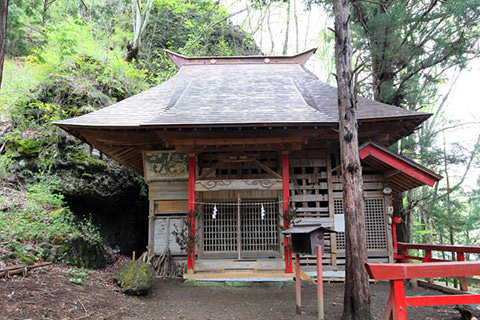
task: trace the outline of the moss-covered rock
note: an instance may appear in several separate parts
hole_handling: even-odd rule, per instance
[[[85,239],[76,235],[69,235],[62,246],[54,246],[51,250],[51,256],[56,258],[53,260],[61,261],[69,265],[81,268],[98,269],[103,268],[112,262],[111,256],[107,253],[102,245]]]
[[[146,295],[153,284],[153,270],[151,265],[144,263],[139,260],[136,261],[128,261],[121,267],[119,269],[113,277],[113,278],[122,289],[123,293],[131,295]]]
[[[16,257],[21,261],[28,265],[32,265],[35,264],[36,260],[36,258],[33,254],[29,253],[25,253],[25,254],[16,252]]]

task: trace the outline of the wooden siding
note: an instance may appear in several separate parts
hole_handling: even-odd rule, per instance
[[[336,167],[335,159],[314,152],[309,159],[307,153],[291,153],[290,164],[290,182],[291,206],[296,212],[296,218],[306,222],[320,223],[329,227],[335,228],[335,214],[343,214],[342,193],[342,179]],[[180,181],[158,181],[149,183],[149,197],[151,201],[152,227],[151,231],[154,253],[159,254],[168,244],[175,255],[185,255],[178,247],[172,233],[172,228],[185,218],[188,195],[188,180]],[[367,169],[364,173],[364,191],[366,202],[366,225],[368,237],[367,244],[370,261],[387,261],[391,251],[391,242],[389,218],[385,211],[389,203],[388,198],[381,192],[385,185],[384,177]],[[282,199],[279,188],[264,189],[224,190],[201,188],[197,192],[197,202],[209,203],[215,201],[235,201],[238,194],[244,199],[251,200]],[[209,174],[207,179],[217,179],[221,181],[236,181],[248,179],[250,181],[275,180],[265,171],[248,163],[232,162],[219,166]],[[343,233],[325,235],[324,263],[341,268],[345,261]],[[272,152],[257,153],[259,158],[274,171],[279,172],[280,165]],[[201,214],[196,222],[199,228],[198,249],[199,257],[208,253],[204,251],[204,231],[205,217]],[[203,154],[199,158],[199,175],[216,163],[215,159],[219,155]],[[301,262],[303,266],[315,265],[315,256],[301,255]],[[280,255],[283,251],[282,247],[283,238],[279,236]],[[280,210],[278,220],[278,228],[282,227]],[[168,238],[165,232],[169,233]]]
[[[175,237],[172,232],[176,230],[181,231],[182,230],[186,220],[186,217],[178,216],[171,216],[169,217],[156,217],[154,220],[153,231],[153,251],[155,254],[159,254],[163,253],[166,248],[169,248],[173,255],[183,255],[186,253],[180,247],[175,239]]]
[[[155,254],[161,254],[168,247],[171,251],[173,255],[185,255],[185,252],[181,250],[172,233],[176,228],[180,231],[186,220],[188,200],[188,180],[181,180],[179,181],[161,181],[151,182],[148,184],[149,190],[150,207],[149,228],[149,251]]]
[[[187,179],[182,181],[175,181],[153,182],[148,184],[149,190],[149,200],[188,200],[188,183]]]

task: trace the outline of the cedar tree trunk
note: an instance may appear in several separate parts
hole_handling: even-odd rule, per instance
[[[349,0],[334,0],[335,26],[335,56],[337,77],[339,118],[339,134],[342,168],[344,179],[344,189],[345,235],[346,272],[343,320],[370,320],[369,279],[365,266],[367,260],[363,189],[362,171],[360,161],[358,147],[358,130],[356,100],[354,91],[353,74],[351,64],[352,51],[350,42],[349,25],[350,15]]]
[[[6,52],[6,34],[7,24],[8,4],[9,0],[0,0],[0,88],[2,81],[3,77],[3,73],[4,59]]]

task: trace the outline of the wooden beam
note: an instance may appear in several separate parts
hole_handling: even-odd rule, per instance
[[[387,179],[392,177],[397,174],[401,173],[401,171],[397,169],[394,169],[390,170],[386,172],[385,171],[384,177],[387,178]]]
[[[185,146],[207,146],[230,145],[249,145],[274,144],[297,143],[304,143],[305,139],[304,137],[270,137],[266,138],[254,138],[250,139],[240,138],[222,138],[182,139],[172,139],[168,141],[173,145],[178,146],[182,145]]]
[[[231,190],[282,190],[282,183],[280,179],[241,179],[215,180],[197,180],[195,186],[196,191],[208,191]]]
[[[211,167],[208,169],[198,177],[198,180],[202,180],[206,178],[207,177],[217,169],[224,161],[222,161],[220,160],[219,162],[215,164]]]
[[[211,129],[213,130],[199,129],[194,131],[190,130],[179,131],[169,130],[155,130],[154,132],[157,138],[161,139],[170,140],[195,139],[205,139],[209,138],[213,139],[232,138],[236,138],[253,139],[261,137],[295,137],[310,138],[314,137],[333,138],[337,137],[327,129],[309,129],[287,128],[289,129],[278,128],[268,129],[263,127],[258,129],[244,128],[240,131],[238,127],[234,128]]]
[[[282,179],[282,176],[276,172],[271,169],[270,168],[259,161],[255,159],[253,159],[253,163],[258,167],[264,170],[268,173],[269,173],[273,176],[279,179]]]
[[[278,144],[266,145],[259,145],[245,144],[247,145],[228,146],[212,147],[214,146],[206,147],[195,146],[179,145],[175,145],[175,151],[179,152],[190,153],[195,153],[197,154],[207,152],[225,152],[248,151],[275,151],[282,150],[297,151],[302,150],[302,144],[284,144],[276,145]]]

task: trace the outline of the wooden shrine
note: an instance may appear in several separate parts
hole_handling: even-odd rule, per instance
[[[342,182],[339,159],[337,95],[336,89],[318,80],[304,65],[314,49],[294,56],[216,57],[187,57],[166,51],[180,69],[174,77],[158,86],[98,111],[75,118],[57,122],[56,125],[98,149],[119,162],[143,175],[149,187],[150,210],[148,252],[159,255],[168,247],[179,260],[187,259],[190,273],[204,268],[213,268],[229,261],[251,260],[266,268],[280,266],[289,274],[293,268],[289,239],[280,233],[294,221],[298,224],[319,224],[338,232],[325,235],[323,263],[334,269],[341,269],[345,259],[343,224]],[[431,115],[360,98],[358,107],[360,150],[363,169],[368,254],[371,262],[384,262],[392,259],[391,219],[393,212],[391,202],[392,194],[424,185],[432,185],[442,177],[386,148],[412,132]],[[178,233],[187,230],[192,249],[184,251],[178,242]],[[303,254],[302,265],[316,265],[315,257]]]

